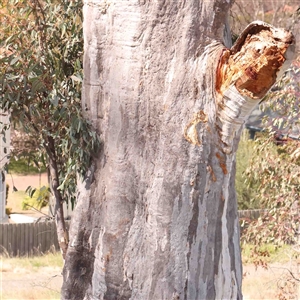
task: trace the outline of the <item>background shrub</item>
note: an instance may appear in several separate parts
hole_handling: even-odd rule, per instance
[[[48,205],[50,196],[50,192],[49,187],[46,187],[44,186],[39,189],[32,189],[30,186],[27,190],[27,191],[29,194],[30,195],[26,196],[22,203],[22,208],[23,210],[30,209],[31,207],[35,208],[39,210],[44,207]]]

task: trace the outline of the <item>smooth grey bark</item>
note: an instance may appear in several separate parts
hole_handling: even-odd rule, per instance
[[[242,270],[239,241],[239,229],[235,188],[235,154],[243,124],[252,108],[260,100],[243,97],[232,82],[224,91],[216,91],[220,59],[226,46],[230,47],[230,31],[226,24],[230,1],[202,1],[196,0],[176,2],[172,1],[86,1],[84,8],[84,36],[85,40],[83,106],[87,115],[101,134],[103,142],[103,148],[86,179],[78,187],[78,201],[70,229],[70,241],[64,268],[62,299],[241,299]],[[227,61],[221,59],[221,65],[226,67]]]

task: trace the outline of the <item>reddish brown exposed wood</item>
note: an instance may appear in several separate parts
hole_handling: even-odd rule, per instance
[[[223,156],[219,153],[217,151],[216,156],[219,161],[219,164],[223,172],[223,174],[226,174],[224,175],[228,174],[228,173],[225,160],[224,156]]]
[[[223,66],[227,64],[231,53],[229,49],[224,48],[219,59],[218,66],[216,74],[216,91],[220,93],[221,91],[221,86],[224,80],[223,80],[225,75],[224,71],[226,70]]]
[[[217,181],[216,177],[213,170],[211,166],[209,165],[207,168],[207,169],[211,176],[212,181],[215,182]]]
[[[249,27],[238,40],[231,50],[225,49],[220,57],[218,69],[216,76],[216,88],[219,93],[223,93],[233,83],[240,93],[254,99],[258,99],[262,98],[275,82],[279,71],[286,59],[285,55],[288,48],[294,41],[294,36],[290,33],[286,32],[280,35],[275,31],[271,30],[266,24],[254,27]]]

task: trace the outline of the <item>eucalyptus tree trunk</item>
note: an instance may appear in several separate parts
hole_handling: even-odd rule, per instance
[[[58,243],[64,260],[66,255],[69,240],[68,237],[68,232],[65,221],[64,217],[63,206],[63,200],[61,192],[59,189],[59,178],[57,160],[56,152],[55,147],[55,143],[53,137],[48,137],[47,142],[44,146],[48,155],[49,161],[50,188],[55,200],[54,211],[57,235],[58,239]]]
[[[62,299],[241,299],[242,272],[239,239],[239,227],[235,189],[235,155],[243,125],[249,114],[276,80],[277,71],[283,68],[289,46],[293,44],[293,35],[260,22],[250,24],[231,49],[230,32],[227,23],[227,14],[231,1],[166,1],[119,0],[105,1],[85,1],[84,12],[84,36],[85,40],[83,106],[88,117],[100,133],[103,141],[103,148],[85,180],[78,187],[78,203],[72,220],[69,245],[64,270]]]

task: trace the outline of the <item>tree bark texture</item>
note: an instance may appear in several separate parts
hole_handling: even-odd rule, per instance
[[[48,137],[48,142],[44,145],[48,155],[49,159],[50,186],[52,192],[55,200],[55,206],[54,210],[56,226],[57,231],[58,241],[63,258],[65,259],[68,246],[69,238],[64,218],[63,205],[63,199],[61,193],[59,189],[59,179],[57,161],[56,156],[55,145],[54,141],[52,137]]]
[[[83,102],[83,108],[101,135],[103,142],[103,148],[86,179],[78,187],[78,203],[71,222],[70,241],[64,269],[62,299],[241,299],[242,270],[239,241],[239,228],[235,190],[235,154],[243,125],[247,117],[267,89],[259,80],[253,81],[271,67],[274,78],[286,59],[288,46],[293,43],[292,35],[282,30],[276,30],[261,22],[250,25],[231,50],[229,29],[227,25],[227,14],[231,1],[201,1],[197,0],[183,1],[99,1],[94,0],[84,3],[84,36],[85,40]],[[262,51],[259,66],[254,65],[259,59],[251,56],[245,48],[252,44],[251,39],[264,30],[268,32],[259,47],[266,49],[274,46],[273,64],[269,66],[268,54]]]

